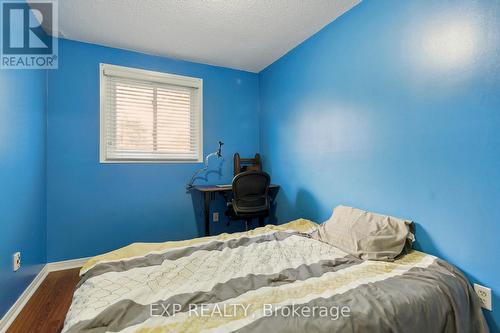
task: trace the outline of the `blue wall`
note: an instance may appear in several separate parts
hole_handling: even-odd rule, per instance
[[[497,254],[500,189],[498,178],[500,162],[500,8],[497,1],[364,1],[259,74],[250,73],[65,40],[59,40],[59,69],[48,72],[48,133],[46,127],[46,71],[0,71],[0,266],[0,316],[4,313],[40,269],[45,260],[54,261],[94,255],[137,241],[162,241],[196,237],[203,234],[200,198],[183,192],[185,184],[199,164],[99,164],[99,63],[103,62],[204,78],[204,155],[213,150],[219,138],[226,142],[223,160],[211,160],[211,172],[198,183],[230,182],[232,172],[231,156],[235,151],[252,156],[260,147],[266,168],[272,175],[273,181],[282,185],[278,200],[278,218],[281,223],[300,216],[325,221],[335,205],[342,203],[413,219],[417,224],[418,248],[453,262],[472,279],[494,289],[494,306],[499,306],[500,264]],[[21,272],[11,273],[11,253],[22,250],[24,264]],[[500,311],[486,314],[493,331],[498,332]],[[214,233],[235,230],[213,222]],[[223,213],[223,204],[219,202],[216,209]]]
[[[46,159],[46,70],[0,70],[0,236],[0,319],[40,270],[46,258],[45,183]],[[18,251],[22,252],[22,268],[16,272],[12,272],[12,254]]]
[[[211,160],[210,171],[206,180],[201,179],[196,183],[228,183],[232,177],[232,154],[238,150],[244,155],[255,154],[259,148],[258,97],[258,75],[246,72],[170,59],[72,41],[60,40],[59,49],[59,70],[49,72],[47,198],[48,248],[47,252],[48,262],[95,255],[138,241],[150,242],[192,238],[203,235],[203,228],[200,198],[185,193],[185,186],[192,174],[202,164],[99,164],[99,62],[198,77],[204,79],[204,154],[214,151],[220,138],[224,143],[224,160]],[[233,228],[226,229],[223,222],[212,224],[214,232],[237,230]],[[219,202],[219,211],[223,216],[223,205]]]
[[[302,216],[319,222],[328,218],[333,207],[341,203],[412,219],[418,224],[417,235],[419,248],[448,260],[467,273],[471,279],[492,288],[494,292],[494,313],[485,311],[492,330],[497,331],[500,324],[500,260],[498,256],[500,209],[500,6],[498,1],[365,1],[334,22],[260,73],[261,111],[261,149],[265,166],[272,173],[273,181],[283,185],[278,200],[278,219],[282,222]]]

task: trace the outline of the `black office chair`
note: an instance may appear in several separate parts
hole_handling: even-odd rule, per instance
[[[265,217],[269,216],[270,204],[269,189],[270,181],[270,177],[267,173],[260,171],[248,171],[237,174],[233,179],[232,184],[233,199],[228,204],[228,209],[225,214],[232,220],[245,220],[246,231],[252,219],[257,218],[259,219],[259,226],[263,226]]]

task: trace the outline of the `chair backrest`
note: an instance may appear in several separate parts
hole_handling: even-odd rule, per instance
[[[235,176],[242,172],[253,170],[258,171],[262,171],[262,164],[260,156],[260,154],[256,153],[254,158],[241,158],[239,154],[240,153],[235,153],[233,157],[234,173],[233,175]]]
[[[270,177],[267,173],[260,171],[248,171],[237,174],[233,179],[232,188],[234,197],[233,200],[233,208],[237,214],[248,214],[264,212],[269,210],[269,193]]]

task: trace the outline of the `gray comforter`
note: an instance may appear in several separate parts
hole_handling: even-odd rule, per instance
[[[303,219],[279,226],[268,226],[245,233],[229,234],[178,242],[137,244],[91,259],[82,269],[79,283],[62,332],[334,332],[489,332],[472,288],[461,272],[445,262],[433,256],[414,251],[393,262],[365,261],[355,258],[336,248],[308,237],[308,233],[317,226],[313,223]]]

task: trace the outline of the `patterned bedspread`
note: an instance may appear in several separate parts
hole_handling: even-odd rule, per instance
[[[308,234],[316,225],[312,222],[302,219],[279,226],[268,226],[243,233],[227,234],[176,242],[158,243],[137,243],[89,260],[81,271],[81,279],[74,294],[73,301],[67,316],[63,332],[282,332],[488,332],[487,327],[475,296],[469,284],[462,274],[452,266],[433,256],[414,251],[393,262],[361,261],[332,246],[310,238]]]

